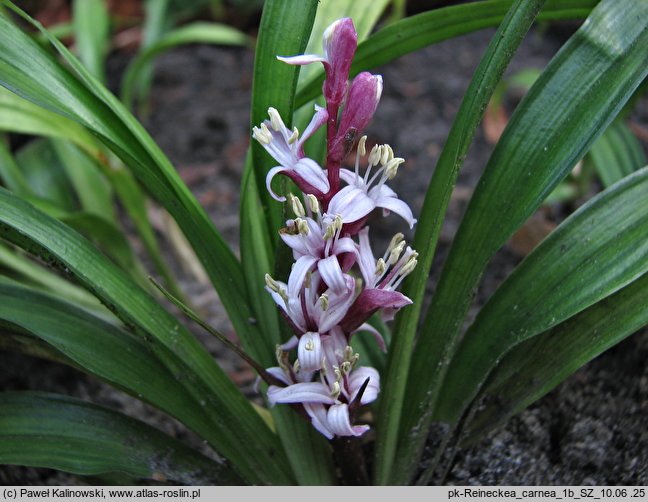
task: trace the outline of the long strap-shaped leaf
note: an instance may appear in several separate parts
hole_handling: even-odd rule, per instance
[[[381,402],[376,453],[376,477],[379,483],[406,483],[409,472],[416,461],[416,455],[412,453],[393,464],[399,439],[399,427],[407,378],[418,320],[422,308],[424,291],[443,219],[460,169],[478,124],[497,84],[516,49],[531,25],[543,1],[518,1],[514,5],[491,42],[475,73],[448,137],[426,196],[413,245],[420,253],[419,269],[403,288],[415,303],[400,314],[394,330],[395,335],[389,354],[388,372]]]
[[[214,426],[204,436],[218,452],[230,460],[250,483],[282,484],[291,483],[288,467],[277,440],[246,399],[221,370],[206,351],[181,324],[156,303],[154,299],[131,281],[127,275],[103,256],[85,239],[61,223],[45,215],[5,190],[0,188],[0,236],[42,258],[47,262],[71,275],[119,316],[129,329],[142,338],[160,361],[171,371],[192,398],[196,406],[202,407]]]
[[[515,345],[549,329],[616,291],[648,271],[648,167],[626,178],[590,201],[573,214],[519,265],[484,306],[465,336],[449,367],[435,412],[435,419],[454,424],[498,360]]]
[[[515,0],[491,0],[487,2],[482,1],[432,10],[424,13],[408,17],[385,27],[359,45],[351,70],[351,77],[362,71],[383,65],[401,56],[435,43],[486,28],[499,26]],[[599,0],[549,0],[539,16],[539,20],[582,19],[586,17]],[[295,106],[300,107],[320,95],[324,72],[320,70],[320,78],[309,78],[299,90]]]
[[[492,373],[478,398],[480,403],[479,412],[468,426],[466,438],[475,439],[494,428],[544,395],[583,365],[644,326],[648,324],[648,273],[637,280],[577,315],[547,331],[521,343],[511,350]]]
[[[248,322],[251,317],[242,271],[236,258],[216,229],[213,223],[186,186],[168,160],[141,125],[115,97],[90,75],[74,56],[54,38],[49,39],[75,71],[73,75],[20,30],[6,16],[0,16],[0,84],[41,106],[80,123],[96,135],[124,161],[149,193],[161,203],[176,220],[191,244],[217,290],[239,336],[261,337],[258,328]],[[4,3],[40,29],[43,28],[9,1]]]
[[[406,399],[406,423],[401,431],[404,447],[423,443],[432,415],[431,410],[444,383],[445,372],[455,350],[462,325],[483,271],[490,258],[563,178],[621,108],[648,72],[648,3],[638,0],[623,2],[604,0],[551,62],[517,109],[491,157],[467,210],[452,247],[414,354]]]
[[[135,477],[173,481],[192,485],[213,484],[239,485],[242,481],[225,466],[209,459],[172,438],[143,423],[116,412],[76,399],[60,395],[37,392],[0,392],[0,463],[52,468],[82,475],[92,475],[115,472],[121,472]]]
[[[81,369],[156,406],[174,416],[198,434],[207,434],[212,424],[201,408],[197,406],[174,376],[162,365],[142,340],[68,303],[48,295],[17,285],[0,283],[0,320],[19,327],[51,345]]]

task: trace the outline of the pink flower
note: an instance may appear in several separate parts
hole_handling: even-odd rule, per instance
[[[346,93],[349,71],[357,45],[357,35],[351,18],[342,18],[331,24],[325,31],[323,35],[323,56],[311,55],[301,55],[289,57],[278,56],[277,59],[292,65],[304,65],[316,62],[323,63],[326,74],[326,79],[323,86],[323,93],[328,103],[337,106],[342,102]]]
[[[271,120],[266,120],[258,127],[253,127],[253,136],[280,165],[270,170],[266,178],[266,186],[272,197],[279,201],[286,201],[285,197],[278,196],[271,190],[271,182],[276,174],[284,174],[293,180],[302,191],[322,197],[330,188],[326,173],[314,160],[305,157],[302,144],[329,118],[326,110],[316,105],[316,112],[300,140],[297,128],[291,131],[287,128],[276,109],[270,107],[268,111]]]
[[[354,172],[344,169],[340,169],[340,177],[349,184],[338,192],[331,200],[328,207],[328,213],[332,215],[340,215],[344,224],[348,224],[360,220],[365,217],[375,208],[383,208],[383,213],[388,214],[392,211],[401,216],[408,224],[411,229],[416,222],[408,205],[398,198],[397,194],[384,183],[394,177],[400,164],[404,162],[403,158],[394,157],[392,149],[387,145],[374,146],[369,155],[367,168],[363,177],[359,172],[359,157],[365,153],[365,146],[366,136],[363,136],[359,143]],[[379,169],[371,176],[373,166],[381,165]]]

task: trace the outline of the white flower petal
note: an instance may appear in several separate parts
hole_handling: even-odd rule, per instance
[[[363,323],[360,327],[353,332],[353,334],[363,331],[368,332],[373,335],[380,348],[382,352],[386,352],[386,348],[384,339],[380,332],[374,327],[367,323]]]
[[[395,192],[384,185],[381,186],[372,188],[369,193],[369,196],[375,200],[376,207],[380,207],[394,212],[403,218],[412,229],[417,220],[414,218],[411,210],[407,203],[397,198]]]
[[[370,243],[368,234],[369,232],[369,227],[364,227],[359,233],[358,262],[361,273],[365,282],[365,286],[370,288],[374,287],[377,278],[375,273],[376,271],[376,260],[373,254]]]
[[[280,367],[273,367],[265,369],[267,372],[279,380],[288,385],[292,383],[289,379],[288,377]]]
[[[301,370],[306,371],[318,371],[321,367],[322,355],[320,335],[315,332],[308,332],[300,337],[298,347],[298,358]]]
[[[357,221],[369,214],[376,206],[373,200],[361,189],[349,184],[334,195],[329,204],[328,213],[332,216],[340,215],[342,219],[343,223],[349,223]]]
[[[314,160],[305,157],[298,160],[294,166],[294,172],[307,183],[322,193],[326,193],[329,191],[330,187],[326,173]]]
[[[311,418],[312,425],[322,434],[329,439],[333,439],[334,435],[328,427],[327,415],[327,411],[324,405],[320,404],[316,404],[304,403],[304,409]]]
[[[283,388],[272,385],[268,387],[267,396],[271,405],[279,403],[313,403],[332,404],[336,401],[330,396],[330,389],[325,385],[319,382],[308,382],[306,383],[297,383]]]
[[[330,256],[330,257],[317,261],[317,267],[321,277],[327,285],[330,290],[336,293],[342,293],[346,291],[346,283],[345,276],[339,264],[338,258],[335,256]]]
[[[288,64],[295,65],[305,65],[310,64],[316,62],[325,62],[326,60],[323,56],[305,54],[303,55],[299,55],[287,57],[277,56],[278,60]]]
[[[306,255],[299,258],[294,264],[290,274],[287,290],[289,299],[297,298],[301,292],[307,274],[311,271],[318,260],[314,257]]]
[[[354,400],[365,381],[369,378],[369,381],[360,401],[363,405],[373,402],[377,397],[380,390],[380,377],[378,371],[371,367],[358,367],[349,376],[349,385],[352,393],[351,396],[351,401]]]
[[[342,403],[330,407],[327,414],[328,427],[336,436],[360,436],[366,432],[371,428],[367,425],[351,426],[349,418],[348,405]]]
[[[289,170],[282,166],[278,166],[269,170],[266,176],[266,187],[271,196],[276,200],[280,202],[286,201],[286,197],[282,196],[279,196],[275,194],[271,187],[271,183],[274,176],[284,171]]]

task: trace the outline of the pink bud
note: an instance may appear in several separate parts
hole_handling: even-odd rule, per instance
[[[373,75],[367,72],[362,72],[354,78],[350,86],[348,94],[335,139],[332,146],[332,158],[339,162],[351,147],[354,141],[361,133],[371,120],[374,114],[381,96],[383,85],[381,75]]]
[[[357,46],[357,35],[351,18],[342,18],[331,24],[323,34],[323,46],[325,59],[324,64],[326,72],[326,79],[323,86],[323,93],[329,105],[339,106],[345,96],[350,68]]]

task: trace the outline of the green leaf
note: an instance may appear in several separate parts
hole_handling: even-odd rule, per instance
[[[112,190],[106,178],[99,169],[95,161],[73,144],[69,142],[58,140],[50,140],[51,144],[60,164],[65,172],[73,187],[81,208],[88,213],[92,213],[113,224],[118,224],[115,216],[112,198]]]
[[[587,156],[591,161],[604,186],[608,187],[647,164],[646,159],[641,145],[623,121],[619,120],[611,125],[592,146]]]
[[[248,153],[244,175],[241,185],[240,218],[240,239],[241,261],[250,299],[255,316],[255,321],[261,325],[264,333],[263,339],[255,344],[253,340],[245,339],[241,341],[245,350],[266,367],[270,367],[276,365],[276,345],[284,343],[281,337],[278,318],[278,309],[270,294],[265,289],[265,274],[270,273],[274,268],[272,261],[273,251],[263,218],[258,217],[262,214],[255,179],[251,164],[251,157]]]
[[[195,409],[195,404],[172,373],[162,366],[143,341],[113,324],[104,321],[56,297],[38,292],[22,286],[0,283],[0,320],[19,327],[34,336],[46,342],[74,363],[78,368],[162,409],[180,420],[199,434],[211,426],[207,417]]]
[[[37,139],[26,144],[15,155],[16,162],[31,190],[34,194],[61,209],[67,212],[76,210],[79,206],[73,187],[68,178],[60,160],[51,143],[45,139]]]
[[[410,276],[403,289],[404,293],[413,300],[413,304],[400,312],[394,330],[395,336],[389,352],[388,369],[380,403],[376,450],[376,478],[378,483],[406,483],[411,475],[417,461],[417,450],[422,448],[422,443],[409,443],[401,445],[405,452],[397,455],[397,449],[400,436],[399,429],[402,417],[408,373],[427,280],[444,216],[460,169],[480,120],[495,88],[511,58],[526,33],[543,2],[518,2],[514,5],[491,42],[477,69],[464,98],[441,155],[428,189],[415,235],[413,246],[419,253],[418,271]]]
[[[135,280],[141,285],[145,284],[146,277],[143,269],[135,259],[135,256],[126,237],[121,229],[112,222],[92,213],[76,212],[59,217],[60,220],[88,238],[92,242]]]
[[[131,62],[127,68],[122,82],[121,93],[122,100],[128,107],[132,106],[134,86],[142,79],[141,72],[146,71],[154,57],[182,45],[191,44],[245,45],[250,43],[249,37],[240,31],[226,25],[217,23],[195,22],[170,31],[154,43],[141,50]]]
[[[73,23],[76,48],[81,60],[92,74],[101,82],[106,82],[105,67],[105,57],[108,51],[110,20],[105,0],[73,0]]]
[[[501,23],[514,0],[491,0],[487,2],[482,1],[436,9],[420,14],[408,17],[385,27],[359,45],[351,70],[351,77],[363,71],[378,67],[396,59],[403,55],[433,44],[482,29],[497,26]],[[581,19],[586,17],[599,0],[549,0],[539,17],[540,20]],[[307,85],[300,89],[296,101],[296,107],[300,107],[320,95],[324,72],[320,69],[318,78],[309,81]]]
[[[83,127],[74,121],[43,108],[0,86],[0,130],[11,132],[65,139],[73,142],[89,153],[92,157],[96,157],[98,141]]]
[[[498,289],[482,309],[464,337],[450,365],[435,413],[435,419],[454,424],[476,394],[478,389],[499,359],[514,346],[553,327],[625,286],[648,271],[648,199],[644,196],[648,191],[648,167],[628,177],[591,200],[567,219],[522,262]]]
[[[255,56],[252,101],[252,125],[257,125],[268,118],[268,108],[273,107],[278,110],[287,127],[291,127],[294,99],[299,67],[285,64],[275,59],[279,55],[300,54],[304,52],[313,24],[317,7],[317,0],[308,0],[300,2],[292,2],[284,0],[266,0],[260,24]],[[262,213],[267,222],[267,232],[273,246],[278,244],[277,230],[283,226],[281,207],[269,194],[266,190],[258,190],[262,208]],[[257,141],[252,141],[252,156],[257,188],[265,187],[266,173],[277,164]]]
[[[112,472],[121,472],[140,478],[174,481],[191,485],[212,484],[240,484],[240,479],[225,465],[212,461],[174,439],[143,423],[116,412],[74,398],[38,392],[6,392],[0,394],[0,463],[52,468],[83,475],[88,475]]]
[[[648,43],[648,4],[640,0],[619,3],[611,0],[604,0],[594,10],[586,22],[554,58],[517,108],[493,153],[472,198],[454,241],[430,308],[422,326],[409,378],[415,385],[409,385],[405,401],[407,422],[400,431],[410,444],[423,442],[439,390],[447,385],[444,375],[457,345],[464,320],[484,269],[490,258],[537,208],[543,200],[567,174],[614,117],[648,73],[648,62],[645,48]]]
[[[34,194],[17,164],[4,138],[0,137],[0,179],[5,187],[19,195],[28,196],[33,196]]]
[[[23,255],[21,250],[10,249],[4,245],[0,245],[0,266],[8,270],[20,283],[54,294],[63,299],[86,310],[103,319],[114,322],[115,318],[96,298],[83,289],[67,281],[49,270],[45,269]],[[0,278],[5,278],[1,274]]]
[[[233,253],[217,231],[213,223],[186,186],[168,160],[143,128],[115,97],[93,78],[57,39],[49,39],[76,74],[78,78],[54,60],[4,16],[0,16],[0,45],[4,46],[0,54],[0,84],[46,108],[72,119],[85,126],[120,157],[146,189],[152,195],[169,211],[191,244],[215,287],[224,306],[239,336],[261,337],[259,329],[248,322],[251,316],[241,267]],[[7,0],[3,0],[5,4],[35,26],[47,33],[40,25]]]
[[[90,243],[61,223],[41,213],[7,191],[0,189],[0,236],[40,256],[53,266],[60,268],[92,292],[117,315],[132,332],[143,339],[162,364],[172,373],[195,403],[196,413],[206,413],[213,425],[201,435],[220,453],[231,461],[249,483],[288,484],[292,482],[285,457],[280,452],[278,441],[249,403],[218,366],[206,351],[181,324],[156,303],[154,299],[140,288],[122,271],[92,247]]]
[[[472,441],[496,427],[543,396],[583,365],[607,350],[648,323],[648,273],[575,316],[543,333],[519,344],[506,354],[501,362],[491,374],[475,402],[479,403],[479,412],[469,424],[464,442]]]

